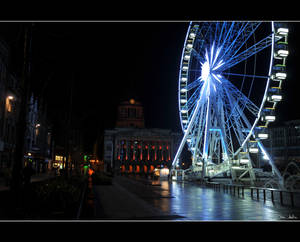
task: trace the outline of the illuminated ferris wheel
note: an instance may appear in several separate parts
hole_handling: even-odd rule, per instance
[[[286,59],[288,55],[288,30],[282,23],[266,22],[191,22],[189,25],[182,53],[179,76],[179,88],[178,93],[179,113],[181,125],[184,135],[172,164],[174,171],[179,164],[179,158],[185,143],[192,154],[192,167],[188,170],[195,174],[199,174],[203,178],[207,177],[228,176],[235,180],[249,180],[252,184],[256,177],[258,169],[253,169],[261,158],[272,167],[272,172],[282,184],[282,178],[271,157],[261,141],[268,138],[267,126],[275,120],[275,110],[277,103],[282,100],[281,87],[286,77]]]

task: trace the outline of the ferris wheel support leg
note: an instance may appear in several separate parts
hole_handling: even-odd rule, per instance
[[[187,139],[187,137],[194,123],[195,118],[199,110],[200,104],[200,102],[201,98],[200,98],[197,103],[197,105],[195,109],[192,117],[186,130],[183,138],[178,149],[178,150],[172,163],[172,167],[178,163],[178,160],[183,148],[185,143]]]
[[[268,159],[268,161],[271,167],[272,167],[272,171],[277,177],[279,181],[279,186],[280,184],[281,188],[284,188],[284,181],[282,176],[280,172],[277,168],[272,159],[267,152],[263,145],[260,141],[258,141],[258,145],[262,152]]]
[[[207,104],[208,102],[207,107],[206,119],[205,134],[204,142],[203,153],[203,165],[202,174],[202,178],[203,180],[206,175],[206,167],[208,156],[208,149],[209,135],[210,112],[210,99],[208,94],[207,101],[208,99]]]

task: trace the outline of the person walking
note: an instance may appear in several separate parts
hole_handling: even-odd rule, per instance
[[[28,187],[30,184],[31,180],[31,176],[35,174],[35,172],[33,168],[32,169],[32,164],[29,162],[27,166],[25,166],[25,168],[23,170],[23,175],[24,187]]]

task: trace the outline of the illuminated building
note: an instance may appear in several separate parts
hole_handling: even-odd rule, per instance
[[[118,118],[115,129],[109,130],[105,130],[104,135],[104,162],[106,166],[113,168],[116,172],[125,173],[153,173],[156,168],[171,168],[171,163],[177,148],[180,135],[181,134],[175,133],[168,129],[145,128],[144,123],[143,108],[140,102],[131,99],[130,101],[122,102],[118,108]]]

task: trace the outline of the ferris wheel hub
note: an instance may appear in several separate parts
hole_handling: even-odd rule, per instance
[[[210,67],[208,62],[206,61],[202,66],[201,72],[201,76],[202,80],[205,80],[203,81],[207,80],[210,74]]]

